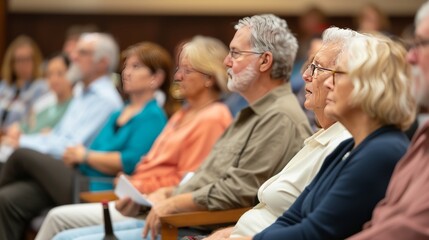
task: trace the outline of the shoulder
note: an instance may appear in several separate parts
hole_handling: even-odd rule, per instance
[[[394,166],[400,160],[407,150],[409,143],[408,139],[403,133],[399,131],[393,132],[388,132],[381,134],[363,142],[364,145],[360,148],[356,150],[354,165],[360,166],[365,166],[371,165],[373,169],[383,169],[387,166]]]
[[[142,110],[138,115],[139,118],[147,118],[152,119],[156,121],[161,121],[159,120],[166,121],[167,119],[167,117],[165,111],[159,106],[155,100],[151,100]]]
[[[295,123],[299,123],[308,122],[307,118],[294,94],[288,92],[287,94],[276,97],[272,103],[267,109],[265,114],[268,119],[275,116],[287,119]]]
[[[361,151],[367,154],[375,154],[390,155],[394,155],[400,153],[404,153],[408,147],[409,141],[405,134],[399,130],[391,131],[385,132],[368,140],[365,144],[365,149]]]
[[[119,107],[123,106],[122,98],[120,96],[116,89],[108,88],[106,88],[103,90],[97,89],[99,90],[94,91],[94,98],[102,104],[105,105],[109,105],[115,108],[119,108]]]
[[[217,103],[212,104],[203,110],[198,113],[198,118],[202,121],[213,121],[213,122],[221,120],[226,120],[230,121],[232,120],[232,116],[228,108],[225,104],[220,102],[215,102]]]

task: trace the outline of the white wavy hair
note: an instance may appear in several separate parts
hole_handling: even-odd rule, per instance
[[[274,79],[284,79],[285,81],[289,81],[298,48],[297,40],[288,27],[287,22],[284,20],[272,14],[265,14],[261,15],[257,15],[250,17],[246,17],[242,19],[235,25],[235,29],[238,30],[244,27],[249,27],[251,30],[251,37],[250,42],[254,52],[263,52],[270,51],[273,55],[273,65],[271,73],[271,77]]]

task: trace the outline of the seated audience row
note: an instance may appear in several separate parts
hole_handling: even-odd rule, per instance
[[[90,146],[90,151],[81,145],[67,148],[63,155],[64,163],[44,154],[28,149],[18,149],[6,163],[0,179],[0,190],[17,189],[22,181],[37,186],[28,191],[1,196],[4,200],[14,205],[4,205],[3,219],[10,219],[14,213],[8,210],[29,208],[16,199],[25,199],[29,193],[41,201],[31,206],[32,211],[27,213],[26,220],[14,223],[10,232],[5,234],[16,234],[34,214],[46,206],[70,203],[72,169],[66,166],[79,164],[80,171],[89,176],[102,176],[115,174],[122,170],[131,175],[140,156],[146,153],[165,124],[165,115],[153,98],[155,91],[170,78],[171,66],[171,58],[165,50],[153,43],[142,43],[131,47],[124,52],[125,63],[123,73],[124,91],[130,95],[130,103],[121,111],[112,115]],[[226,106],[217,102],[220,94],[226,86],[226,71],[222,65],[223,55],[217,57],[217,64],[200,64],[202,69],[208,73],[195,75],[181,90],[188,103],[185,108],[174,116],[147,156],[142,158],[134,179],[137,188],[148,193],[162,186],[176,185],[186,172],[194,171],[207,154],[212,145],[223,132],[232,119]],[[196,42],[212,43],[214,51],[204,59],[196,59],[196,63],[203,63],[217,53],[216,48],[217,40],[201,38],[196,38]],[[102,190],[110,187],[94,183],[90,185],[90,190]],[[86,45],[83,37],[77,46]],[[194,56],[199,56],[194,49]]]
[[[408,139],[402,131],[408,127],[414,119],[415,103],[411,95],[412,86],[407,83],[409,71],[405,61],[405,50],[398,44],[385,38],[362,35],[352,31],[332,28],[324,34],[325,43],[305,72],[314,79],[328,75],[323,84],[327,90],[325,114],[329,117],[338,121],[348,129],[353,138],[342,142],[325,160],[319,172],[291,206],[275,223],[255,236],[254,239],[282,239],[286,236],[295,239],[339,239],[347,237],[359,231],[363,223],[370,219],[371,213],[377,202],[383,198],[391,175],[397,162],[405,152],[408,145]],[[144,226],[143,235],[147,236],[150,229],[152,240],[156,237],[159,226],[159,215],[169,214],[184,211],[204,209],[200,207],[194,208],[189,204],[184,204],[187,198],[196,196],[179,195],[160,202],[156,202],[145,221],[136,222],[128,221],[117,225],[117,235],[127,239],[140,239],[141,227]],[[98,227],[71,231],[60,234],[57,238],[88,235],[86,239],[101,237],[95,233],[102,228]],[[120,200],[116,205],[125,215],[134,215],[138,213],[138,207]],[[295,188],[280,184],[272,192]],[[338,40],[345,42],[342,46],[334,45],[329,46],[329,41],[338,42]],[[330,57],[323,55],[327,48],[334,52]],[[326,67],[323,60],[332,62],[332,69]],[[236,37],[241,33],[240,28],[230,45],[234,46]],[[309,94],[314,94],[309,85]],[[378,67],[381,62],[385,68]],[[385,153],[386,145],[390,151]],[[270,209],[276,207],[275,203]]]
[[[306,83],[305,107],[314,111],[322,129],[304,142],[311,131],[307,120],[291,90],[289,81],[298,44],[284,20],[270,14],[243,18],[238,22],[229,53],[221,42],[212,38],[197,36],[180,46],[175,76],[180,94],[187,102],[170,120],[158,139],[166,119],[164,113],[153,99],[155,91],[164,83],[169,83],[171,60],[166,51],[154,43],[140,43],[125,50],[122,77],[125,91],[130,94],[130,102],[119,113],[114,113],[101,130],[104,115],[89,129],[83,131],[82,120],[90,120],[79,111],[95,101],[104,103],[110,98],[96,90],[107,86],[103,81],[116,63],[112,56],[117,54],[114,41],[109,35],[94,33],[81,36],[72,58],[73,63],[68,73],[71,78],[80,81],[80,88],[61,122],[49,134],[17,135],[21,146],[28,146],[34,150],[22,148],[15,151],[0,172],[0,228],[5,229],[0,235],[6,239],[19,239],[27,222],[45,207],[71,203],[73,166],[78,165],[80,171],[89,176],[112,176],[123,171],[134,186],[153,203],[149,212],[127,197],[111,203],[115,234],[123,239],[158,239],[161,216],[200,210],[222,210],[253,206],[259,198],[259,204],[243,215],[235,226],[215,232],[206,239],[345,239],[372,239],[376,237],[425,239],[424,222],[425,204],[410,203],[420,192],[409,184],[419,185],[419,179],[412,176],[420,170],[422,179],[426,179],[423,164],[427,124],[415,138],[409,154],[395,167],[408,148],[409,141],[404,132],[416,118],[416,100],[427,100],[429,89],[419,89],[414,86],[427,81],[424,41],[429,17],[429,3],[425,3],[416,15],[417,39],[407,55],[403,46],[386,37],[362,34],[348,29],[330,28],[323,33],[322,45],[303,72]],[[104,235],[102,226],[90,226],[103,223],[99,204],[79,204],[59,207],[51,210],[36,239],[99,239]],[[228,89],[238,93],[249,103],[230,126],[231,117],[225,105],[217,102],[226,84],[226,72],[228,76]],[[213,227],[180,230],[179,235],[209,234]],[[178,186],[185,173],[196,170],[195,176]],[[90,191],[113,188],[89,182]],[[411,69],[407,61],[414,65],[414,82],[410,85]],[[360,233],[364,223],[370,220],[374,210],[373,220],[365,225],[366,230]],[[413,96],[413,90],[419,90],[419,96]],[[144,113],[148,116],[132,122]],[[400,179],[407,180],[406,190]],[[125,125],[131,130],[124,134]],[[418,197],[422,203],[427,198]],[[29,198],[35,199],[30,205]]]
[[[228,88],[239,93],[249,102],[250,106],[242,110],[233,123],[217,142],[209,155],[195,174],[189,181],[178,187],[163,188],[147,196],[154,204],[146,222],[149,227],[157,227],[159,215],[171,213],[184,212],[204,209],[213,210],[230,209],[255,205],[257,189],[269,177],[279,172],[299,150],[311,131],[308,122],[295,97],[288,82],[297,46],[296,40],[289,30],[285,21],[271,15],[263,15],[244,19],[237,25],[238,31],[230,45],[230,53],[220,56],[228,68]],[[92,216],[83,215],[91,205],[85,204],[60,207],[50,212],[37,238],[40,239],[49,238],[59,231],[69,228],[102,223],[102,218],[99,204],[95,205]],[[205,44],[201,44],[193,51],[195,43],[191,43],[182,49],[179,56],[179,69],[174,78],[184,82],[190,81],[190,72],[181,71],[180,68],[191,69],[196,67],[196,62],[192,61],[198,52],[216,51]],[[119,210],[129,212],[124,215],[136,215],[140,207],[125,197],[116,204]],[[118,213],[112,210],[112,219],[116,221],[125,219]],[[79,216],[79,221],[70,220]],[[270,33],[270,37],[263,36]],[[275,24],[266,24],[271,21]],[[56,236],[60,239],[65,236]]]

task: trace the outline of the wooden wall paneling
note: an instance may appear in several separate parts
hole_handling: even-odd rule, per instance
[[[185,16],[127,15],[67,14],[15,13],[9,13],[8,18],[8,35],[1,39],[6,39],[10,41],[18,35],[24,33],[34,38],[41,48],[45,56],[52,54],[54,52],[61,50],[67,28],[72,25],[77,24],[95,24],[99,26],[100,30],[111,33],[117,40],[121,48],[124,49],[130,45],[142,41],[153,41],[163,46],[173,54],[176,44],[183,40],[198,34],[212,36],[218,38],[228,45],[235,32],[233,27],[235,22],[243,16]],[[405,26],[413,22],[413,16],[401,16],[397,17],[391,17],[392,25],[396,27],[392,30],[394,34],[400,34]],[[349,16],[338,16],[329,18],[330,25],[353,28],[353,19]],[[287,20],[290,27],[299,37],[299,31],[298,24],[299,16],[282,16]]]

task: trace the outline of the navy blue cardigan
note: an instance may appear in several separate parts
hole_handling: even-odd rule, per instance
[[[361,230],[364,223],[370,219],[375,205],[384,197],[386,189],[395,165],[406,152],[409,142],[406,136],[399,130],[390,126],[386,126],[375,131],[365,138],[360,145],[353,149],[354,143],[353,139],[349,139],[342,142],[326,159],[317,175],[289,209],[270,226],[260,233],[254,236],[254,240],[265,239],[273,240],[278,239],[298,240],[303,239],[313,240],[322,239],[343,239]]]

